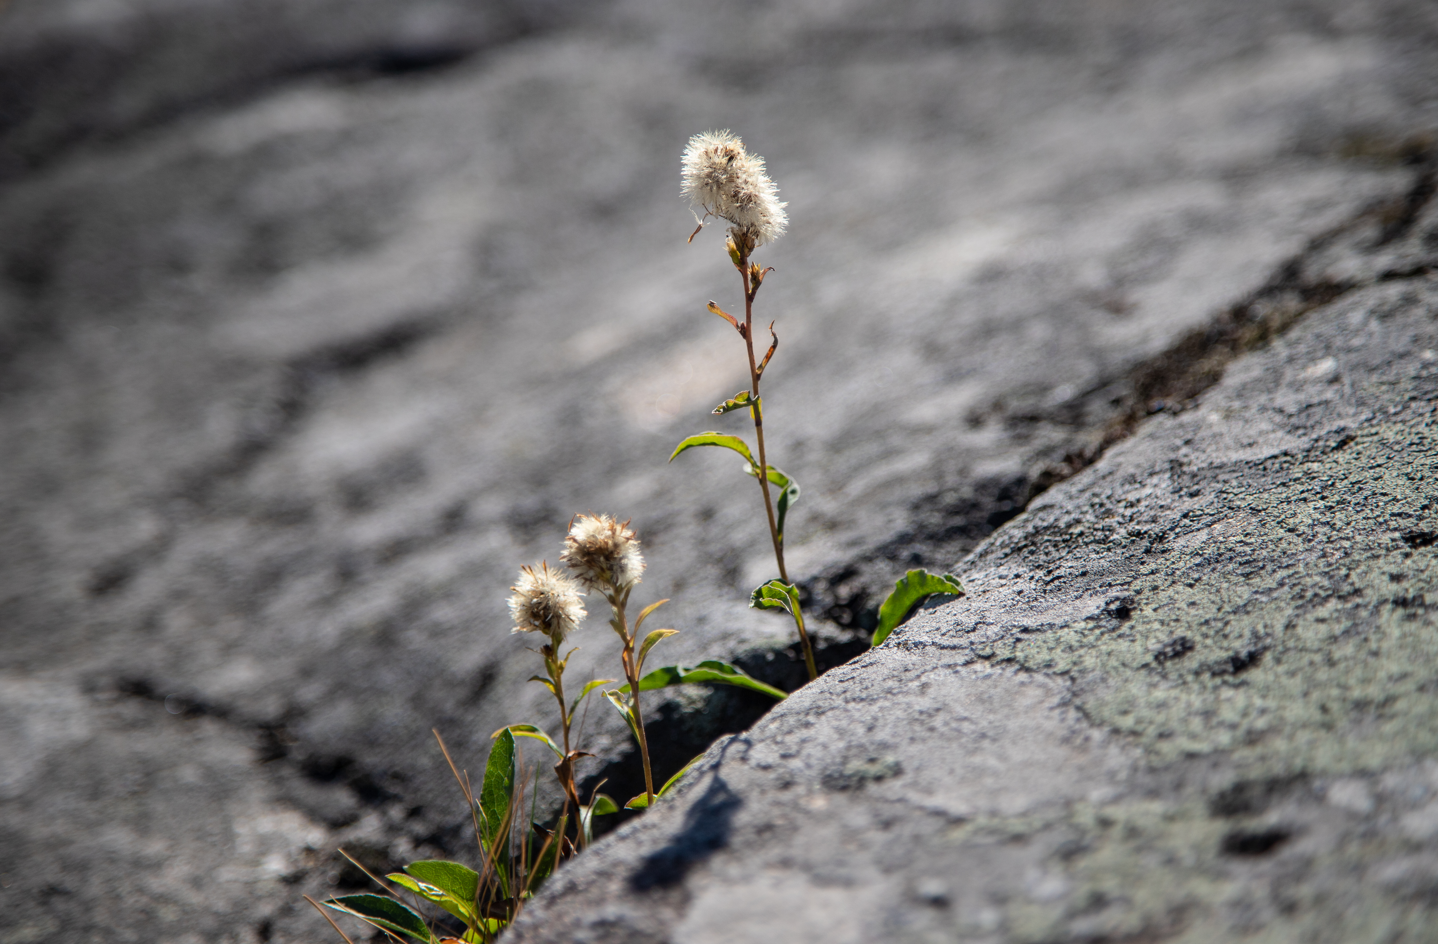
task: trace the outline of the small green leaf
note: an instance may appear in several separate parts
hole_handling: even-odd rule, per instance
[[[402,873],[391,873],[385,877],[395,884],[400,886],[435,903],[441,903],[449,897],[439,888],[417,880]]]
[[[543,742],[558,756],[562,759],[564,755],[559,745],[554,742],[546,732],[534,725],[526,724],[513,724],[496,731],[492,737],[497,738],[502,733],[508,731],[514,736],[534,738]]]
[[[757,466],[747,445],[740,437],[713,432],[706,432],[701,434],[684,439],[670,456],[669,462],[688,449],[703,446],[718,446],[730,449],[738,453],[746,459],[751,466]]]
[[[965,593],[958,580],[951,575],[934,575],[921,568],[910,571],[896,582],[895,589],[880,607],[878,625],[872,638],[872,646],[879,646],[895,628],[896,628],[919,602],[933,594],[950,594],[961,596]]]
[[[551,679],[541,676],[536,675],[531,677],[526,681],[536,681],[542,683],[550,690],[552,695],[554,692],[554,686]]]
[[[580,823],[586,845],[593,841],[593,817],[601,815],[608,815],[618,812],[619,808],[612,798],[603,794],[597,794],[590,805],[580,807]]]
[[[638,653],[636,673],[642,670],[645,659],[650,650],[661,640],[670,636],[678,634],[679,630],[671,629],[658,629],[649,633],[642,644]]]
[[[483,829],[486,848],[494,849],[497,840],[503,839],[500,833],[509,822],[508,815],[515,778],[515,742],[513,733],[507,728],[501,730],[496,737],[487,762],[480,798],[481,825]]]
[[[681,780],[681,778],[702,760],[705,755],[701,754],[690,761],[683,768],[668,779],[665,783],[655,794],[656,799],[662,797]],[[641,793],[626,803],[625,809],[646,809],[649,805],[647,793]]]
[[[785,519],[790,508],[797,502],[800,492],[800,488],[797,482],[789,480],[788,484],[782,487],[776,502],[776,514],[777,520],[776,524],[780,545],[783,545]]]
[[[619,690],[604,691],[605,698],[619,711],[626,721],[637,743],[640,739],[639,733],[631,711],[623,698],[623,693]]]
[[[586,696],[595,689],[603,685],[612,683],[616,681],[615,679],[597,679],[591,681],[585,685],[578,696],[574,699],[570,709],[571,717],[575,711]]]
[[[723,402],[711,412],[715,415],[722,415],[737,410],[751,407],[757,403],[761,403],[762,397],[751,401],[751,391],[745,390],[739,392],[733,397]]]
[[[652,613],[665,603],[669,602],[669,598],[665,598],[655,602],[644,608],[637,617],[634,628],[634,632],[636,637],[645,619]]]
[[[468,923],[473,923],[475,916],[475,902],[478,885],[478,875],[468,868],[460,864],[443,860],[422,860],[405,867],[410,874],[394,873],[387,876],[389,880],[433,902]]]
[[[461,902],[474,902],[479,884],[479,876],[475,871],[459,863],[446,860],[420,860],[404,866],[404,871],[415,879],[433,886]]]
[[[679,782],[681,778],[700,762],[703,758],[705,754],[700,754],[687,763],[684,767],[670,778],[656,794],[661,797]]]
[[[762,693],[779,700],[786,698],[785,692],[754,678],[733,665],[714,660],[706,660],[694,666],[674,665],[656,669],[642,677],[639,682],[639,690],[651,690],[674,685],[694,683],[710,683],[725,684]]]
[[[755,589],[751,594],[750,607],[764,609],[781,609],[791,614],[799,607],[797,587],[775,578]]]
[[[776,525],[781,546],[783,541],[785,520],[789,509],[799,500],[800,488],[797,482],[793,480],[780,470],[771,465],[767,469],[766,479],[779,489],[776,501]],[[758,465],[752,465],[745,471],[752,476],[758,477]]]
[[[372,894],[355,894],[327,900],[323,903],[333,910],[349,914],[383,930],[407,935],[425,944],[429,944],[433,939],[424,921],[406,906],[390,898]]]

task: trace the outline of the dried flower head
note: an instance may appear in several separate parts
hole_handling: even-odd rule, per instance
[[[584,586],[590,589],[607,589],[611,584],[621,591],[639,582],[645,565],[635,533],[623,523],[607,515],[582,514],[575,518],[565,542],[566,546],[561,556]]]
[[[515,624],[512,632],[537,632],[548,636],[557,648],[587,615],[579,589],[572,580],[561,572],[550,570],[544,561],[538,569],[527,566],[522,567],[518,583],[510,588],[513,592],[508,605]]]
[[[726,130],[697,134],[690,139],[682,157],[682,193],[707,214],[725,219],[734,225],[730,231],[737,237],[746,237],[753,247],[777,240],[786,231],[787,219],[784,208],[787,204],[777,199],[777,187],[767,175],[763,158],[747,152],[741,139]]]

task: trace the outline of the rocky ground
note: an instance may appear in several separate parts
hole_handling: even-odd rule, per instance
[[[627,827],[555,880],[512,937],[525,940],[765,940],[777,921],[790,939],[1425,940],[1433,928],[1432,734],[1433,440],[1438,17],[1427,3],[922,4],[789,5],[351,0],[9,0],[0,19],[0,758],[0,941],[300,941],[333,934],[300,898],[361,883],[334,851],[342,845],[374,866],[469,849],[465,813],[429,729],[474,770],[496,726],[551,717],[503,602],[518,565],[556,554],[569,516],[588,509],[632,517],[650,553],[644,599],[668,598],[671,659],[727,656],[788,687],[798,679],[785,622],[745,607],[749,588],[770,576],[756,494],[730,461],[703,453],[663,462],[681,436],[727,423],[707,411],[744,384],[743,351],[703,304],[738,292],[715,231],[684,243],[693,222],[677,195],[678,154],[692,132],[731,126],[767,158],[793,219],[758,307],[783,338],[765,392],[773,456],[805,489],[790,524],[790,559],[835,665],[858,653],[886,584],[908,567],[957,568],[971,596],[931,611],[719,747],[675,804]],[[668,768],[762,714],[762,700],[695,689],[668,703],[654,727]],[[634,776],[620,725],[596,713],[586,735],[616,785]],[[615,647],[600,624],[583,631],[575,671],[608,673]]]
[[[1430,237],[1426,252],[1380,252],[1381,283],[1343,293],[1267,350],[1235,363],[1221,384],[1180,415],[1158,417],[1088,470],[1049,491],[961,563],[970,595],[923,612],[877,648],[799,691],[747,732],[715,745],[680,793],[561,873],[507,939],[523,941],[1303,941],[1425,941],[1438,930],[1438,726],[1434,726],[1438,644],[1429,596],[1438,597],[1438,534],[1433,529],[1438,481],[1438,286],[1428,274],[1438,257]]]

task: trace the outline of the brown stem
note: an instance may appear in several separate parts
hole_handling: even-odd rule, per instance
[[[759,463],[759,481],[764,501],[777,566],[781,581],[790,584],[784,560],[783,549],[767,475],[768,471],[761,405],[759,396],[760,372],[754,349],[752,315],[753,303],[758,286],[752,283],[748,252],[742,249],[738,265],[743,283],[745,299],[744,337],[751,373],[751,413],[754,422]],[[811,644],[800,613],[796,609],[794,615],[810,681],[818,677]]]
[[[759,481],[763,497],[777,565],[782,581],[789,583],[767,476],[767,465],[761,406],[759,399],[760,378],[753,344],[752,313],[754,294],[750,277],[748,252],[741,254],[738,267],[743,281],[745,300],[745,329],[743,333],[751,372],[751,415],[754,422],[759,458]]]

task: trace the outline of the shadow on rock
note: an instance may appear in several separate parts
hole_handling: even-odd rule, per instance
[[[645,858],[630,879],[630,886],[637,891],[670,887],[681,882],[691,867],[728,845],[734,813],[743,805],[743,800],[731,790],[724,779],[716,773],[705,791],[687,811],[683,825],[667,844]]]

